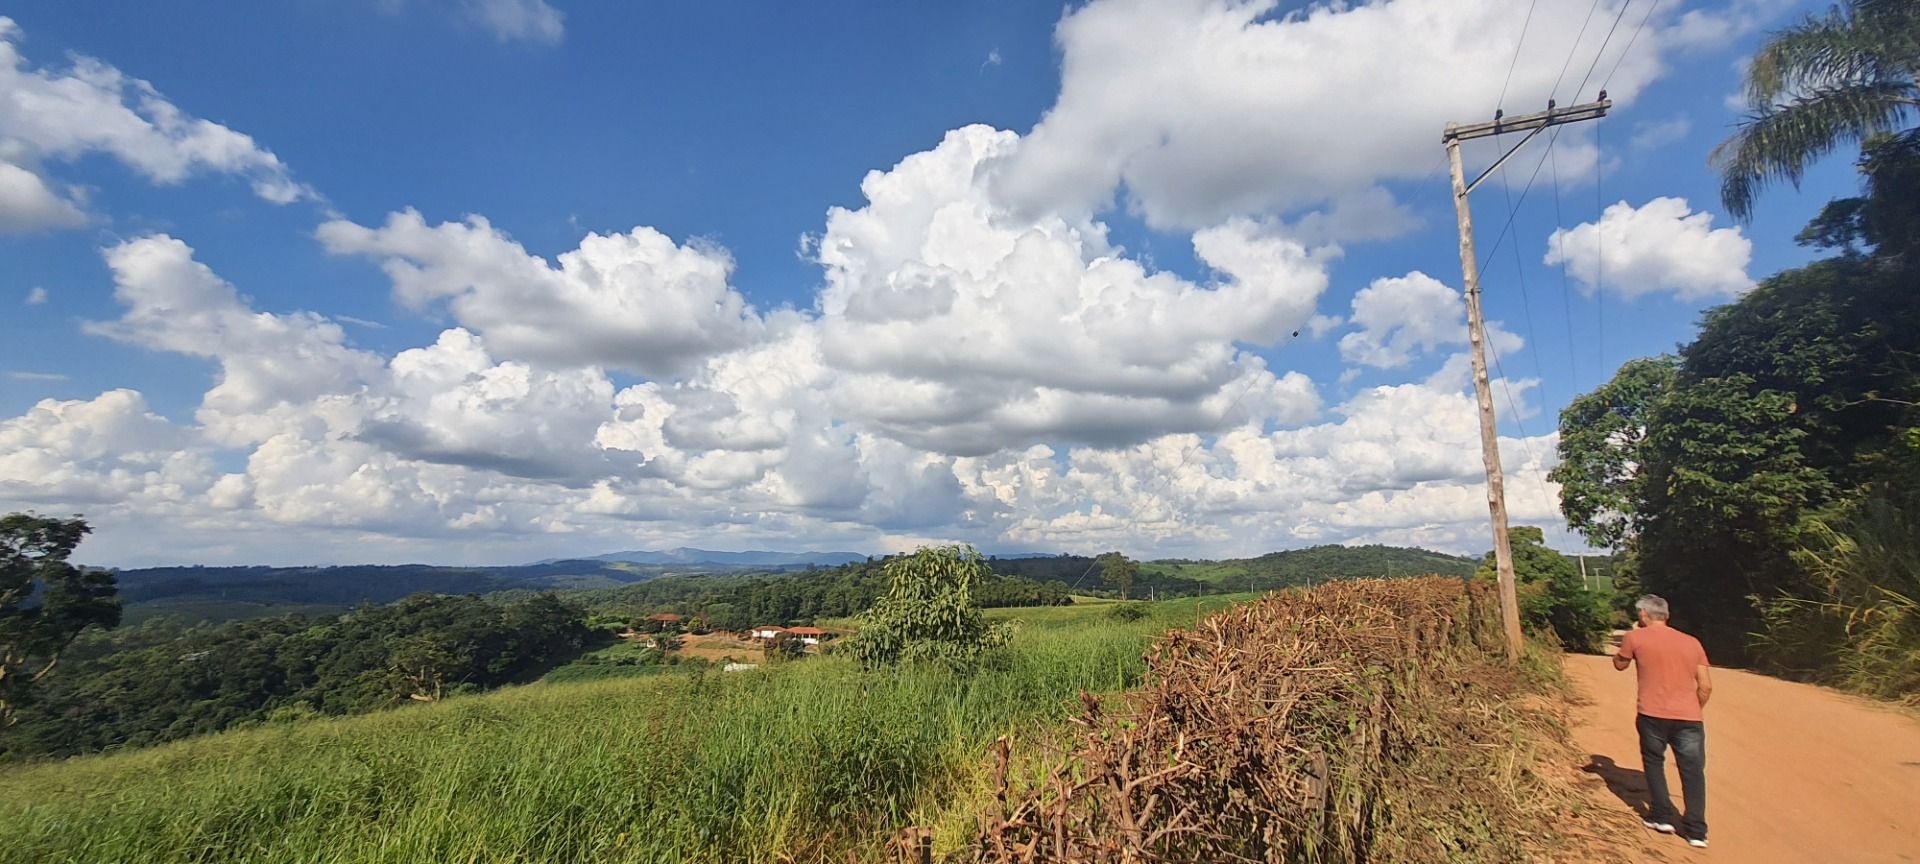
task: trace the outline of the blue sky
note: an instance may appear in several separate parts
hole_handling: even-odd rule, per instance
[[[1408,542],[1477,554],[1486,528],[1457,331],[1459,268],[1438,133],[1443,121],[1484,119],[1504,82],[1510,114],[1586,99],[1611,72],[1616,112],[1561,139],[1496,250],[1492,244],[1546,147],[1538,140],[1474,196],[1488,313],[1509,385],[1497,386],[1520,520],[1551,527],[1552,416],[1624,360],[1685,342],[1700,311],[1809,256],[1790,239],[1822,201],[1853,189],[1848,157],[1829,159],[1800,190],[1772,190],[1748,226],[1722,217],[1706,155],[1737,118],[1738,63],[1762,34],[1807,10],[1774,0],[1676,4],[1604,3],[1542,0],[1522,33],[1518,4],[1397,0],[1345,9],[1181,0],[1098,0],[1085,4],[569,4],[556,0],[312,0],[289,4],[126,6],[111,18],[70,3],[10,10],[12,116],[0,125],[0,329],[0,507],[86,513],[101,529],[89,546],[103,563],[386,560],[506,561],[646,546],[900,548],[940,538],[1013,548],[1225,556],[1320,542]],[[648,237],[588,255],[600,270],[558,264],[590,235]],[[1571,91],[1598,51],[1587,93]]]

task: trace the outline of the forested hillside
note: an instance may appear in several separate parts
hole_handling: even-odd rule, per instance
[[[452,567],[425,565],[297,567],[164,567],[115,570],[131,624],[157,616],[174,616],[185,622],[216,621],[296,613],[321,614],[341,612],[361,603],[389,603],[412,594],[482,594],[513,589],[540,590],[603,587],[645,580],[667,572],[684,572],[689,569],[575,560],[566,560],[532,565],[493,567]]]
[[[1143,570],[1215,584],[1224,590],[1270,590],[1350,578],[1395,577],[1435,574],[1465,576],[1474,573],[1475,560],[1416,548],[1380,545],[1350,546],[1326,545],[1275,552],[1253,558],[1204,561],[1169,559],[1143,564]]]
[[[723,630],[739,630],[758,625],[812,623],[815,619],[846,617],[868,608],[887,586],[883,570],[888,558],[831,568],[779,574],[731,574],[696,576],[670,576],[616,588],[567,593],[568,599],[600,615],[627,617],[657,613],[674,613],[697,619],[702,626]],[[1008,607],[1058,605],[1072,602],[1061,584],[995,573],[973,587],[974,598],[984,607]],[[991,562],[997,572],[1001,562]]]
[[[58,674],[45,677],[22,701],[15,726],[0,730],[0,760],[147,745],[281,716],[352,714],[527,680],[573,656],[593,639],[580,608],[546,595],[512,603],[422,594],[385,606],[366,606],[344,615],[323,617],[289,616],[178,629],[163,622],[91,635],[71,648]]]

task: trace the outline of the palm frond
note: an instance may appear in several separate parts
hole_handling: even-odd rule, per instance
[[[1836,8],[1823,17],[1810,17],[1802,24],[1774,33],[1753,55],[1747,72],[1746,94],[1749,104],[1758,107],[1774,105],[1784,96],[1813,82],[1826,83],[1857,78],[1871,58],[1862,52],[1861,35],[1849,15]]]
[[[1723,175],[1722,202],[1730,214],[1740,219],[1750,218],[1754,197],[1764,185],[1782,180],[1798,185],[1806,167],[1844,142],[1857,142],[1872,134],[1890,131],[1920,110],[1920,96],[1911,80],[1837,84],[1813,88],[1786,104],[1768,108],[1749,116],[1734,135],[1714,149],[1709,162]]]

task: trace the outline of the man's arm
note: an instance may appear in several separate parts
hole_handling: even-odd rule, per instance
[[[1634,636],[1636,631],[1629,631],[1623,638],[1612,658],[1613,665],[1616,670],[1621,671],[1628,669],[1632,662],[1634,651]]]
[[[1696,690],[1699,705],[1703,708],[1707,705],[1713,691],[1713,687],[1710,674],[1710,668],[1704,664],[1696,666]]]
[[[1616,653],[1612,659],[1613,665],[1616,670],[1623,671],[1629,668],[1632,662],[1631,657]]]

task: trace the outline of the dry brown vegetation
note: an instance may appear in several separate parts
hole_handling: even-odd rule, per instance
[[[1471,861],[1607,860],[1599,839],[1618,827],[1618,818],[1586,808],[1572,781],[1578,760],[1565,747],[1554,666],[1540,655],[1518,668],[1500,661],[1488,593],[1454,578],[1348,582],[1278,595],[1213,615],[1191,630],[1172,632],[1149,653],[1150,681],[1144,691],[1104,702],[1087,695],[1072,750],[1045,760],[1037,773],[1002,740],[996,749],[998,798],[968,855],[988,864],[1067,862]]]

